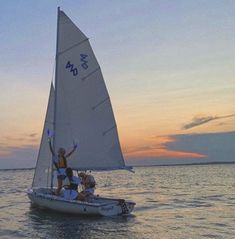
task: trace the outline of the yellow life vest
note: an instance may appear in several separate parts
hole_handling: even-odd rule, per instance
[[[61,168],[66,168],[67,166],[66,158],[64,157],[59,157],[58,160],[58,167]]]

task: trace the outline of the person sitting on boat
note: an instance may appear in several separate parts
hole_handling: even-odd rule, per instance
[[[73,175],[73,172],[71,168],[67,168],[66,170],[66,174],[68,181],[68,185],[64,185],[65,190],[64,193],[64,198],[70,200],[76,200],[78,197],[78,187],[81,183],[81,178]]]
[[[66,155],[66,150],[63,148],[59,148],[57,156],[55,153],[52,147],[51,141],[51,137],[48,137],[49,147],[51,152],[53,156],[53,162],[57,170],[57,182],[58,184],[57,189],[55,193],[55,195],[59,195],[63,185],[63,181],[66,177],[67,159],[70,155],[71,156],[76,149],[77,148],[77,144],[74,144],[74,146],[72,150],[67,154]]]
[[[82,178],[82,183],[84,187],[84,189],[83,191],[79,193],[78,200],[83,201],[89,201],[94,197],[95,187],[96,183],[94,177],[91,175],[83,174],[82,176],[80,173],[80,175]]]

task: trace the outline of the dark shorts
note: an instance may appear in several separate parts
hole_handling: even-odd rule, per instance
[[[67,177],[64,175],[57,175],[57,179],[59,179],[63,180]]]

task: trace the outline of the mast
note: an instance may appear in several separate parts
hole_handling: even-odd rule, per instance
[[[58,51],[59,43],[58,45],[59,33],[59,29],[60,11],[60,7],[58,7],[57,10],[57,27],[56,44],[56,54],[55,75],[55,96],[54,105],[54,109],[53,132],[54,135],[53,140],[53,148],[56,154],[55,148],[56,130],[56,115],[57,97],[57,87],[58,69]],[[53,166],[54,168],[53,160],[53,156],[52,154],[51,167],[51,191],[53,188]]]

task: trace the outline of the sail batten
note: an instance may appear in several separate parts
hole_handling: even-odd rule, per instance
[[[92,110],[94,110],[101,105],[107,101],[111,99],[108,97],[106,97],[106,98],[92,107]]]
[[[84,76],[81,80],[83,81],[90,77],[90,76],[99,70],[100,70],[100,67],[99,67],[93,71],[86,76]]]
[[[62,55],[64,53],[73,49],[83,43],[89,40],[88,38],[84,40],[78,43],[77,43],[74,45],[60,52],[58,52],[58,55]]]

